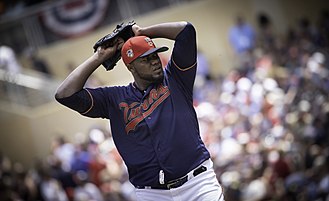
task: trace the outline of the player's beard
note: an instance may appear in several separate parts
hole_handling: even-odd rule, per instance
[[[144,74],[137,72],[138,76],[142,79],[150,83],[161,83],[163,81],[164,77],[164,72],[162,68],[157,70],[150,72],[152,73]]]
[[[153,77],[153,79],[154,83],[158,83],[156,84],[161,83],[162,83],[164,78],[164,73],[162,68],[161,71],[159,69],[157,73],[156,71]]]
[[[136,71],[134,75],[135,82],[142,83],[144,83],[144,85],[148,86],[152,84],[158,84],[162,83],[164,78],[164,73],[162,68],[162,71],[153,71],[146,74]]]

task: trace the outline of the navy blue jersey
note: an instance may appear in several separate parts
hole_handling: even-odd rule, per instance
[[[210,157],[210,155],[200,137],[199,128],[196,114],[193,105],[193,88],[196,72],[196,35],[194,27],[189,23],[179,34],[176,38],[171,58],[164,71],[164,79],[162,83],[150,85],[145,92],[142,92],[132,83],[127,86],[104,87],[93,89],[87,89],[70,97],[71,100],[75,98],[79,97],[81,104],[91,98],[91,106],[84,112],[79,113],[89,117],[97,117],[110,119],[113,138],[117,148],[128,168],[131,183],[136,186],[151,186],[159,184],[159,171],[163,169],[165,177],[165,181],[176,179],[183,176]]]

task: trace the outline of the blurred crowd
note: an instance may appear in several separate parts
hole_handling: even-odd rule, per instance
[[[307,18],[300,19],[295,27],[291,27],[286,34],[279,35],[274,32],[274,26],[268,16],[264,14],[259,15],[259,27],[253,27],[240,16],[236,19],[236,23],[228,32],[230,41],[235,54],[236,66],[229,74],[223,77],[212,77],[208,73],[199,74],[196,81],[195,104],[200,124],[201,134],[211,152],[215,165],[218,178],[224,187],[227,200],[257,201],[262,200],[305,201],[329,201],[329,195],[329,64],[328,60],[329,48],[329,17],[328,12],[323,12],[316,24],[312,24]],[[206,65],[201,67],[207,69]]]
[[[87,134],[77,133],[71,143],[61,135],[56,136],[52,140],[48,156],[37,160],[33,168],[26,169],[19,163],[13,163],[7,156],[0,156],[0,173],[1,177],[0,188],[0,201],[13,200],[18,201],[22,200],[27,201],[105,201],[134,201],[134,188],[129,182],[126,168],[115,147],[109,132],[105,129],[100,127],[94,127],[89,130]]]
[[[255,28],[250,25],[239,15],[236,25],[227,33],[235,36],[229,37],[234,50],[236,45],[240,46],[235,53],[236,65],[226,76],[212,76],[206,58],[200,50],[199,55],[199,69],[195,85],[195,106],[200,124],[201,136],[211,153],[219,180],[224,188],[227,201],[253,201],[270,200],[293,201],[329,201],[329,193],[329,67],[328,63],[329,31],[328,11],[321,14],[317,24],[313,24],[307,19],[301,19],[296,27],[291,27],[284,36],[276,34],[270,18],[264,14],[259,16],[259,27]],[[126,168],[115,147],[110,133],[107,129],[95,127],[90,129],[86,134],[77,134],[71,142],[60,136],[53,139],[48,157],[39,160],[33,168],[27,170],[18,163],[14,163],[5,156],[0,156],[0,200],[25,200],[64,201],[68,200],[81,201],[89,200],[106,201],[135,201],[134,188],[129,182]],[[240,32],[239,26],[249,26],[246,32]]]

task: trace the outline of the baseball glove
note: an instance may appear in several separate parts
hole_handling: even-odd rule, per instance
[[[117,37],[120,37],[125,41],[134,36],[134,34],[132,30],[132,26],[136,23],[133,21],[129,21],[131,22],[118,24],[114,30],[109,34],[103,37],[96,42],[93,47],[94,51],[95,52],[96,52],[98,47],[103,46],[108,47],[113,45],[113,43]],[[121,53],[118,49],[113,57],[103,62],[102,64],[105,68],[108,71],[112,69],[113,69],[116,64],[121,58]]]

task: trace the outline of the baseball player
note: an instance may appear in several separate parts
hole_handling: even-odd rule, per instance
[[[118,36],[114,39],[110,45],[99,45],[94,54],[77,67],[62,83],[58,88],[55,97],[58,102],[86,116],[94,118],[108,118],[111,122],[111,130],[115,144],[127,167],[130,181],[135,187],[136,196],[139,201],[220,201],[224,200],[223,191],[215,175],[209,153],[200,137],[198,121],[193,105],[193,87],[196,74],[197,59],[196,30],[190,22],[168,22],[145,27],[141,27],[135,24],[130,27],[134,35],[126,40]],[[99,66],[115,55],[117,51],[120,51],[122,59],[135,81],[125,86],[114,86],[94,88],[84,88],[87,79]],[[168,47],[156,47],[151,38],[163,38],[175,41],[170,60],[166,67],[162,66],[158,53],[167,51]]]

